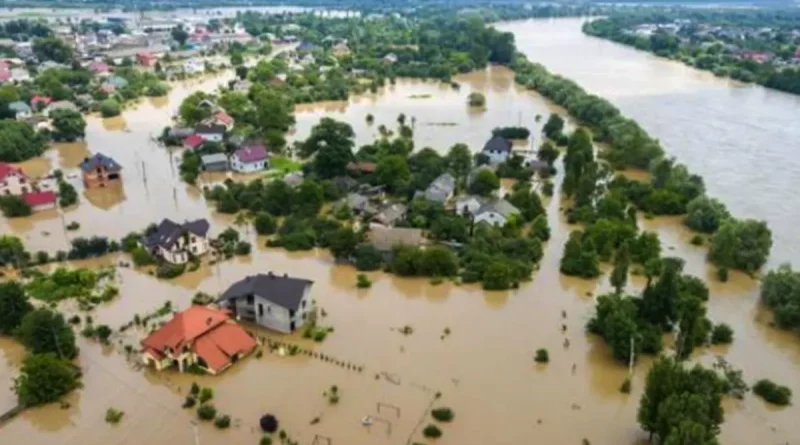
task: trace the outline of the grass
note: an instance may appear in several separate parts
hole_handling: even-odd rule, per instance
[[[284,173],[292,173],[298,171],[300,171],[302,167],[302,163],[296,161],[284,156],[275,156],[270,159],[271,170],[275,170],[280,171]]]

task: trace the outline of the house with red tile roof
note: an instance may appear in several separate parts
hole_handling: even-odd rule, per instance
[[[51,209],[56,207],[57,196],[55,192],[51,191],[36,191],[22,195],[22,198],[33,211],[38,211]]]
[[[256,339],[222,311],[203,306],[193,306],[182,312],[176,313],[171,320],[152,333],[141,342],[143,349],[141,355],[142,362],[147,366],[154,366],[158,371],[175,366],[182,372],[191,367],[197,367],[212,375],[216,375],[253,351],[257,346]]]
[[[231,158],[231,169],[235,171],[244,173],[255,172],[263,170],[269,166],[269,154],[265,145],[261,143],[251,143],[243,146],[236,151]]]
[[[18,196],[35,191],[34,187],[27,175],[19,168],[13,165],[5,163],[0,163],[0,196],[4,196],[13,195]]]
[[[156,63],[158,59],[155,55],[149,52],[140,52],[136,54],[136,59],[138,64],[145,67],[153,67]]]
[[[202,136],[195,134],[191,134],[193,135],[188,136],[183,140],[183,144],[185,148],[193,150],[199,148],[206,141]]]
[[[36,110],[40,110],[46,107],[52,102],[52,98],[46,96],[34,95],[31,99],[30,103],[32,107]]]
[[[233,129],[235,123],[234,119],[223,110],[218,110],[209,118],[205,122],[206,124],[211,125],[219,125],[224,126],[226,131],[229,131]]]

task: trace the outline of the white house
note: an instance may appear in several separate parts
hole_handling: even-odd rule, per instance
[[[313,282],[309,280],[290,277],[286,273],[282,276],[269,272],[247,277],[233,284],[225,291],[217,302],[221,308],[230,309],[237,318],[255,322],[262,326],[284,333],[291,333],[302,327],[311,316],[314,309],[310,294]]]
[[[513,215],[519,215],[520,211],[514,206],[504,199],[489,198],[485,198],[477,196],[468,196],[458,200],[456,204],[456,210],[459,214],[473,217],[475,223],[485,222],[491,225],[504,226]]]
[[[18,196],[35,191],[32,183],[25,173],[19,168],[7,163],[0,163],[0,196],[4,196],[13,195]]]
[[[195,135],[200,136],[203,140],[213,142],[223,142],[224,136],[226,129],[224,125],[216,124],[201,124],[195,127]]]
[[[512,150],[512,142],[499,136],[493,136],[485,145],[481,153],[487,156],[492,164],[498,164],[506,161],[510,155]]]
[[[155,256],[173,264],[185,264],[193,257],[202,255],[209,250],[209,242],[207,237],[209,228],[208,220],[200,219],[179,224],[169,219],[164,219],[151,234],[145,236],[142,240],[142,244]]]
[[[245,173],[255,172],[263,170],[268,167],[269,154],[265,146],[259,143],[254,143],[243,146],[236,151],[231,158],[231,169],[238,172]]]

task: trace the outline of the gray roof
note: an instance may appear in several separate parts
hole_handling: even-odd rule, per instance
[[[175,137],[186,137],[195,134],[195,128],[173,127],[169,131],[169,135]]]
[[[279,306],[292,310],[298,310],[303,297],[307,289],[314,283],[310,280],[290,277],[286,274],[280,276],[271,272],[249,276],[235,283],[228,288],[217,301],[221,302],[251,295],[256,295]]]
[[[498,199],[496,200],[491,200],[483,204],[475,213],[475,215],[479,215],[485,212],[495,212],[500,214],[507,218],[512,215],[520,213],[518,209],[510,203],[504,199]]]
[[[386,251],[392,250],[394,246],[419,246],[423,241],[423,234],[422,229],[412,228],[381,227],[375,226],[370,229],[368,236],[370,243],[379,250]]]
[[[20,101],[16,101],[9,104],[8,107],[11,111],[13,111],[17,113],[22,112],[30,112],[31,110],[30,106],[24,102]]]
[[[104,166],[108,171],[113,171],[120,170],[121,166],[112,158],[105,155],[101,153],[97,153],[89,158],[85,158],[83,162],[80,164],[80,168],[85,172],[89,172],[95,169],[100,166]]]
[[[482,151],[492,151],[507,152],[511,152],[512,146],[511,141],[499,136],[494,136],[488,141],[487,141]]]
[[[190,232],[199,236],[205,237],[209,229],[209,222],[205,219],[199,219],[179,224],[167,218],[164,218],[153,233],[144,237],[143,242],[149,249],[159,246],[169,250],[183,234]]]
[[[454,191],[455,187],[455,179],[450,173],[446,173],[436,178],[427,188],[424,193],[424,197],[428,200],[444,203]]]
[[[215,153],[211,154],[208,154],[201,156],[201,161],[203,165],[207,165],[219,163],[227,163],[229,158],[223,153]]]
[[[359,210],[359,211],[363,210],[368,203],[369,199],[368,197],[355,193],[351,193],[347,195],[346,199],[348,207],[353,210]]]
[[[122,77],[118,76],[110,76],[105,82],[106,85],[112,86],[115,88],[123,88],[129,84],[128,80]]]
[[[380,213],[375,216],[375,220],[387,225],[392,225],[399,220],[404,217],[407,211],[407,206],[403,204],[395,203],[385,207],[381,209]]]
[[[195,132],[198,134],[224,134],[226,130],[225,126],[221,125],[212,125],[200,124],[195,127]]]
[[[60,110],[64,110],[79,111],[79,108],[72,102],[64,100],[58,101],[51,103],[48,107],[49,111]]]

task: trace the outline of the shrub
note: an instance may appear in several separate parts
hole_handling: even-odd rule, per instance
[[[270,414],[266,414],[260,418],[259,424],[262,430],[267,433],[273,433],[277,431],[279,423],[275,416]]]
[[[626,378],[623,382],[620,388],[620,392],[626,394],[630,394],[632,385],[631,382],[630,378]]]
[[[223,416],[218,416],[215,420],[215,427],[219,429],[225,429],[229,428],[231,421],[230,416],[226,415],[221,415]]]
[[[190,389],[190,394],[195,396],[199,394],[200,390],[200,386],[195,382],[193,382]]]
[[[722,282],[727,282],[729,277],[729,273],[727,267],[722,266],[717,269],[717,278]]]
[[[700,235],[696,234],[691,238],[690,242],[692,245],[699,246],[703,245],[704,241],[703,237]]]
[[[272,445],[272,439],[270,436],[266,435],[263,435],[259,442],[259,445]]]
[[[761,379],[753,387],[753,392],[766,401],[775,405],[784,406],[790,404],[792,392],[790,388],[779,385],[767,379]]]
[[[243,241],[239,241],[236,245],[235,250],[235,254],[239,256],[243,256],[248,255],[251,253],[251,245],[249,242]]]
[[[172,264],[164,262],[158,265],[156,269],[156,277],[161,278],[169,279],[174,278],[183,274],[185,270],[185,264]]]
[[[189,408],[193,408],[196,404],[196,399],[192,396],[187,396],[184,401],[183,405],[182,406],[184,409]]]
[[[371,280],[364,274],[358,274],[357,277],[357,287],[360,288],[370,288],[372,284]]]
[[[101,113],[103,117],[112,117],[117,116],[121,113],[121,109],[120,105],[116,100],[112,99],[105,99],[101,104]]]
[[[721,344],[729,344],[733,342],[733,337],[734,333],[731,327],[725,323],[721,323],[714,326],[711,335],[711,343],[716,345]]]
[[[432,409],[431,414],[434,419],[441,422],[448,422],[452,421],[454,417],[454,412],[449,408],[444,407],[440,408]]]
[[[115,424],[119,423],[122,419],[125,413],[112,407],[107,409],[105,417],[105,421],[108,423]]]
[[[143,266],[155,264],[156,262],[155,258],[144,248],[139,246],[135,248],[131,252],[134,265],[139,266]]]
[[[541,348],[536,351],[535,358],[534,357],[535,362],[540,363],[548,363],[549,361],[549,354],[547,349]]]
[[[428,424],[423,430],[423,436],[427,438],[435,439],[440,437],[442,436],[442,432],[437,426],[433,424]]]
[[[197,410],[197,415],[200,420],[205,421],[209,421],[213,420],[216,416],[217,412],[216,408],[211,404],[202,404]]]
[[[209,388],[202,388],[199,393],[199,400],[201,404],[205,403],[213,398],[213,389]]]

